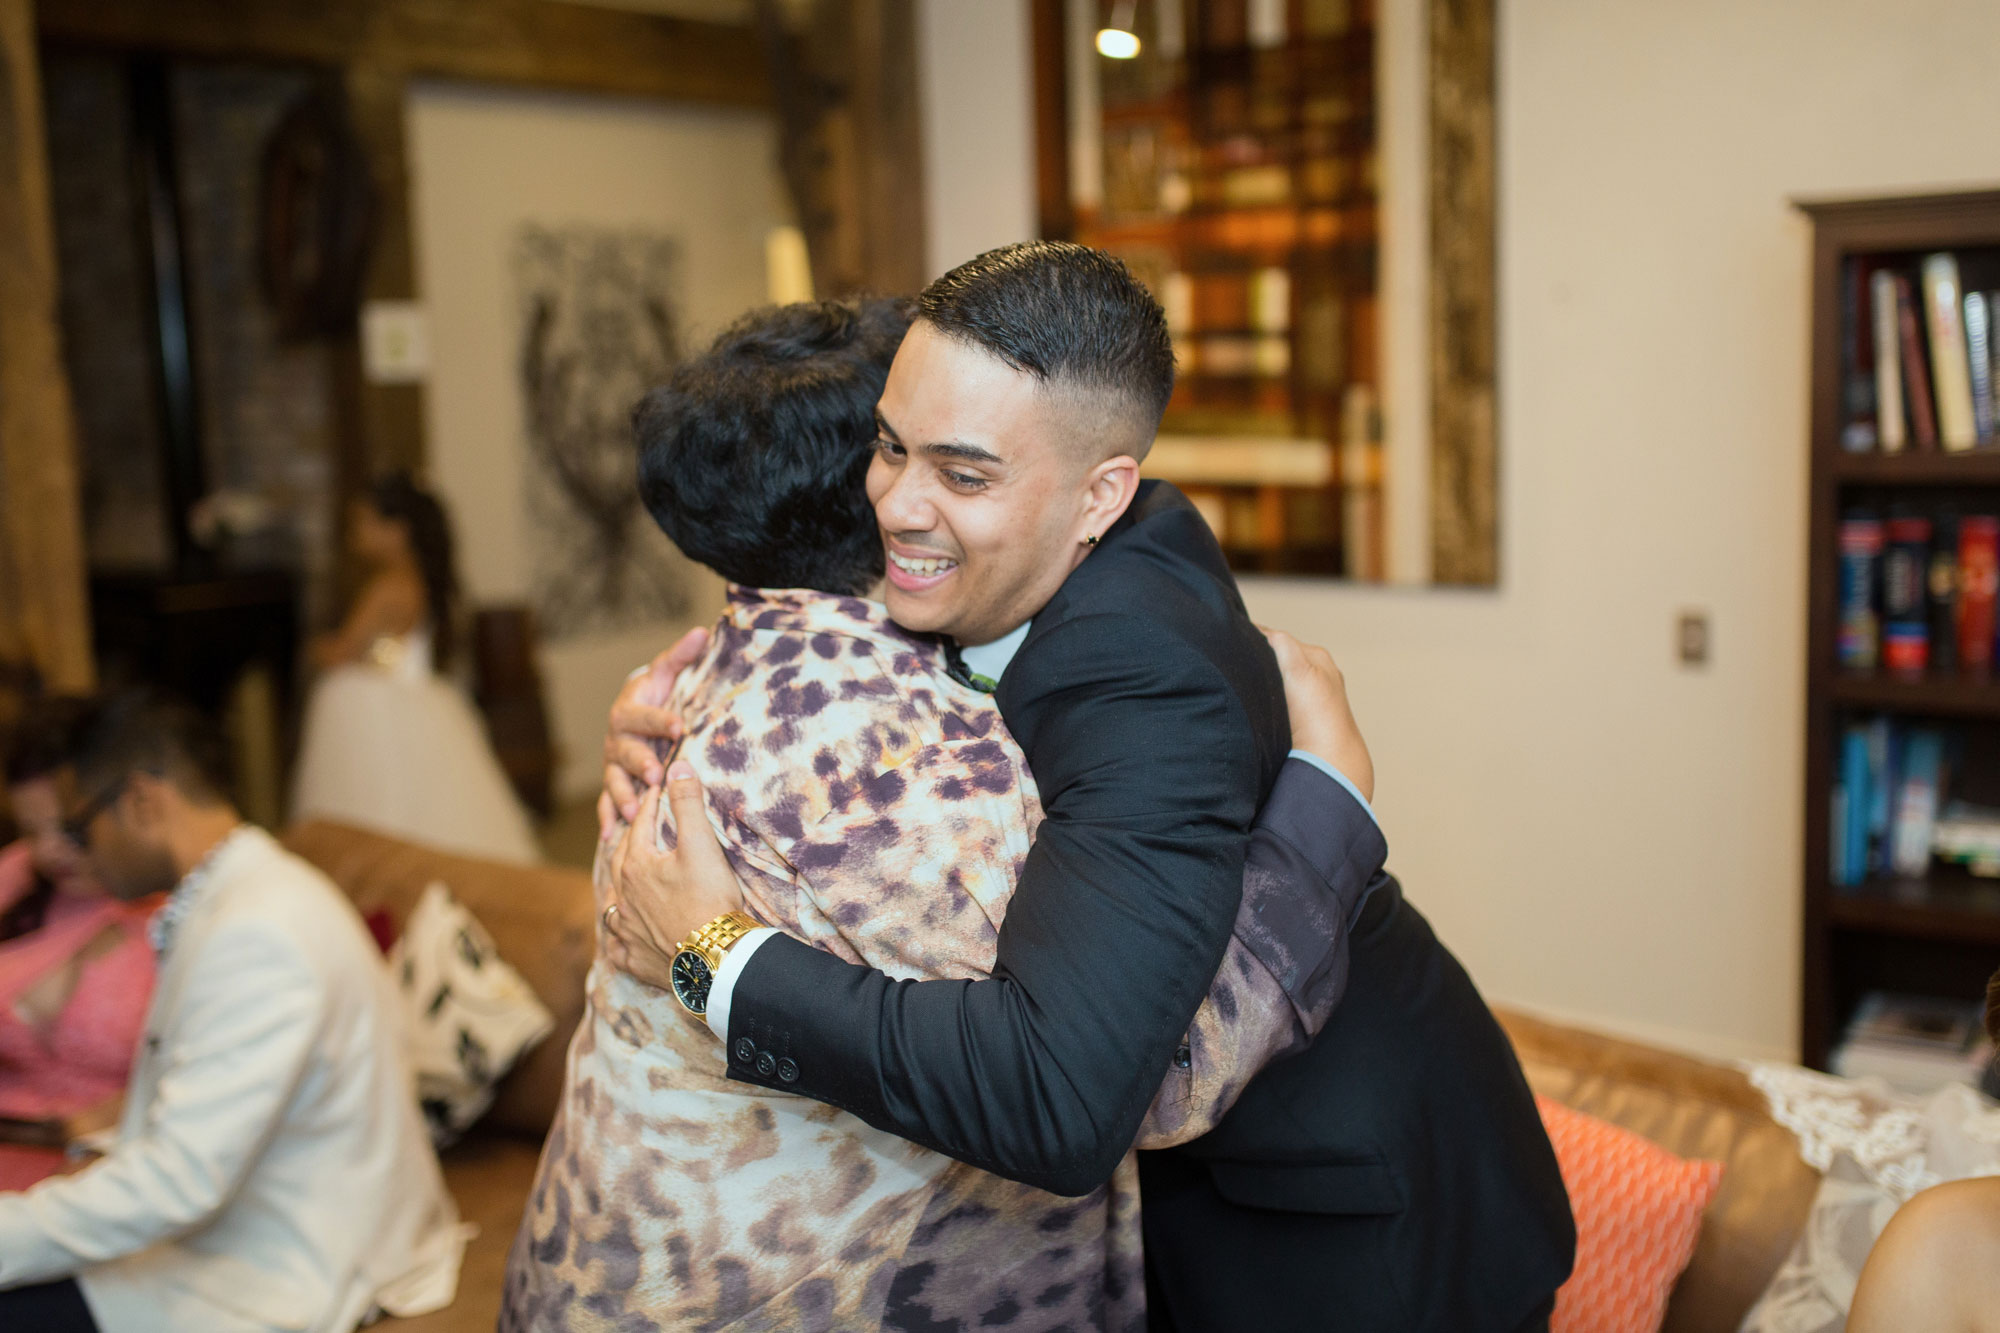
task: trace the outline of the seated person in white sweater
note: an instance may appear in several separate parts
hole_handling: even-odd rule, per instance
[[[355,909],[323,875],[240,818],[227,799],[214,729],[185,708],[140,694],[106,702],[81,729],[72,765],[60,775],[68,828],[108,891],[127,899],[173,890],[151,927],[159,974],[114,1144],[85,1170],[0,1197],[0,1329],[237,1333],[279,1329],[346,1333],[377,1311],[409,1315],[444,1306],[454,1295],[463,1239],[414,1097],[390,978]]]

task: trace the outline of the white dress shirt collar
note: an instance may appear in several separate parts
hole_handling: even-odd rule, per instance
[[[1027,637],[1033,621],[1026,621],[1006,635],[985,644],[974,646],[960,646],[960,656],[970,670],[997,683]]]

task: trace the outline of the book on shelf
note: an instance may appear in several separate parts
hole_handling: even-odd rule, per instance
[[[1306,35],[1313,37],[1337,36],[1349,31],[1355,20],[1352,0],[1305,0],[1303,7],[1303,28]]]
[[[1233,490],[1224,493],[1226,545],[1244,549],[1269,551],[1280,549],[1286,543],[1286,520],[1283,503],[1283,492],[1277,488],[1261,487],[1253,491]]]
[[[1987,389],[1987,418],[1992,432],[1987,438],[1994,442],[2000,442],[2000,291],[1989,290],[1979,294],[1985,311],[1987,360],[1985,382]]]
[[[1177,339],[1194,326],[1194,288],[1192,280],[1187,272],[1176,270],[1166,274],[1157,293],[1169,331]]]
[[[1904,515],[1889,518],[1882,560],[1882,664],[1890,670],[1902,674],[1921,674],[1929,664],[1929,615],[1927,568],[1929,560],[1932,524],[1928,518]]]
[[[1879,639],[1878,598],[1878,570],[1886,535],[1881,520],[1871,515],[1854,512],[1841,520],[1839,531],[1839,608],[1838,655],[1841,666],[1854,670],[1870,670],[1876,665]]]
[[[1877,322],[1870,314],[1873,280],[1867,268],[1859,260],[1848,263],[1842,297],[1844,419],[1840,445],[1849,452],[1864,452],[1887,447],[1882,435],[1878,404],[1881,395],[1875,364]]]
[[[1904,679],[1922,679],[1928,672],[1953,670],[1978,677],[1992,670],[2000,653],[2000,516],[1991,513],[1959,515],[1941,507],[1932,515],[1906,512],[1901,504],[1886,523],[1872,510],[1849,510],[1839,522],[1836,657],[1843,671],[1868,672],[1881,668]]]
[[[1251,323],[1251,295],[1252,281],[1249,275],[1235,272],[1193,274],[1193,323],[1202,329],[1242,331]]]
[[[1905,1094],[1923,1096],[1955,1083],[1978,1084],[1992,1055],[1981,1028],[1981,1005],[1972,1002],[1872,991],[1864,995],[1831,1059],[1832,1072],[1847,1078],[1878,1077]]]
[[[1848,263],[1842,295],[1842,412],[1839,442],[1845,451],[1894,453],[1942,446],[1952,453],[2000,443],[2000,291],[1982,290],[1967,284],[1957,255],[1943,251],[1922,257],[1913,276],[1900,265],[1880,258],[1857,258]]]
[[[1930,660],[1940,665],[1955,663],[1957,655],[1957,604],[1958,532],[1956,516],[1940,515],[1934,522],[1927,577]]]
[[[1957,598],[1957,638],[1959,667],[1975,672],[1989,670],[1992,664],[1996,626],[1996,582],[2000,582],[2000,517],[1989,515],[1967,515],[1959,521],[1959,560]]]
[[[1886,718],[1877,718],[1865,727],[1865,739],[1870,768],[1866,831],[1867,836],[1865,874],[1887,873],[1893,834],[1894,797],[1899,788],[1903,733]]]
[[[1380,486],[1350,495],[1342,484],[1338,430],[1344,386],[1372,377],[1376,319],[1374,256],[1378,204],[1367,88],[1344,77],[1373,65],[1373,10],[1342,0],[1158,0],[1138,7],[1128,20],[1143,42],[1136,60],[1089,63],[1099,105],[1087,112],[1088,149],[1074,155],[1076,207],[1076,240],[1116,252],[1161,300],[1182,374],[1168,414],[1170,429],[1186,434],[1297,437],[1303,448],[1209,447],[1185,441],[1155,450],[1159,467],[1182,471],[1233,560],[1252,555],[1251,568],[1321,573],[1382,563],[1347,559],[1347,532],[1360,555],[1380,550],[1383,524]],[[1360,475],[1380,473],[1380,441],[1366,445]]]
[[[1849,889],[1881,875],[1913,880],[1926,874],[1938,847],[1944,810],[1962,749],[1962,738],[1936,727],[1908,725],[1886,717],[1849,723],[1842,732],[1831,808],[1834,833],[1830,877],[1835,885]]]
[[[1973,406],[1972,390],[1959,269],[1956,258],[1947,252],[1925,256],[1921,270],[1927,314],[1940,443],[1947,452],[1960,452],[1974,448],[1979,440]]]
[[[1993,442],[1995,435],[1995,418],[1992,311],[1986,292],[1967,292],[1963,298],[1965,337],[1970,379],[1970,388],[1976,440],[1982,444]]]
[[[1873,370],[1876,388],[1877,442],[1884,452],[1901,453],[1908,443],[1900,359],[1900,340],[1894,275],[1885,269],[1877,269],[1870,279],[1871,312],[1873,329]]]
[[[1244,45],[1248,36],[1248,12],[1244,0],[1213,0],[1199,7],[1198,12],[1205,21],[1202,36],[1208,46],[1223,49]]]
[[[1285,0],[1248,0],[1246,20],[1246,36],[1250,45],[1261,47],[1282,47],[1289,39],[1287,7]]]
[[[1933,834],[1933,851],[1938,859],[1963,866],[1976,877],[2000,879],[2000,810],[1963,801],[1953,801],[1945,805],[1936,822]]]
[[[1289,270],[1271,265],[1257,271],[1249,280],[1247,305],[1250,325],[1260,333],[1283,334],[1289,331],[1291,322],[1291,283]]]
[[[1329,441],[1308,438],[1185,434],[1175,431],[1158,436],[1141,469],[1144,475],[1169,481],[1181,486],[1262,486],[1314,488],[1328,486],[1337,479],[1335,448]]]
[[[1927,871],[1931,860],[1945,759],[1944,738],[1934,730],[1925,729],[1911,732],[1904,742],[1900,767],[1900,785],[1892,818],[1889,861],[1892,873],[1906,877],[1919,877]]]
[[[1900,347],[1899,364],[1909,412],[1910,437],[1916,447],[1927,450],[1936,449],[1938,442],[1938,431],[1931,390],[1930,377],[1926,367],[1915,296],[1907,277],[1899,273],[1892,275],[1895,291]]]
[[[1837,885],[1848,887],[1859,885],[1868,877],[1869,855],[1869,823],[1871,764],[1867,731],[1865,727],[1851,726],[1843,732],[1839,780],[1834,795],[1834,823],[1840,834],[1834,853],[1832,878]]]

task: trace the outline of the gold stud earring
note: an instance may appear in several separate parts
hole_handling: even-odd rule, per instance
[[[1095,548],[1099,543],[1100,538],[1096,535],[1087,535],[1084,540],[1087,547]]]

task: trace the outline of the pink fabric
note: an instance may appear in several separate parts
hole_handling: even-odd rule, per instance
[[[26,895],[34,885],[35,877],[31,845],[23,838],[0,849],[0,912],[4,912],[12,907]]]
[[[42,927],[0,946],[0,1116],[36,1119],[70,1114],[99,1104],[123,1090],[142,1029],[154,979],[155,959],[145,935],[145,924],[158,903],[132,904],[58,894],[51,902]],[[34,985],[73,960],[108,929],[121,936],[113,947],[83,965],[69,1001],[45,1029],[31,1025],[17,1010],[18,1001]],[[18,1188],[52,1172],[61,1162],[60,1152],[0,1145],[0,1189]],[[11,848],[0,865],[11,865]]]
[[[25,1190],[39,1181],[57,1173],[64,1161],[64,1153],[59,1149],[0,1144],[0,1192]]]

